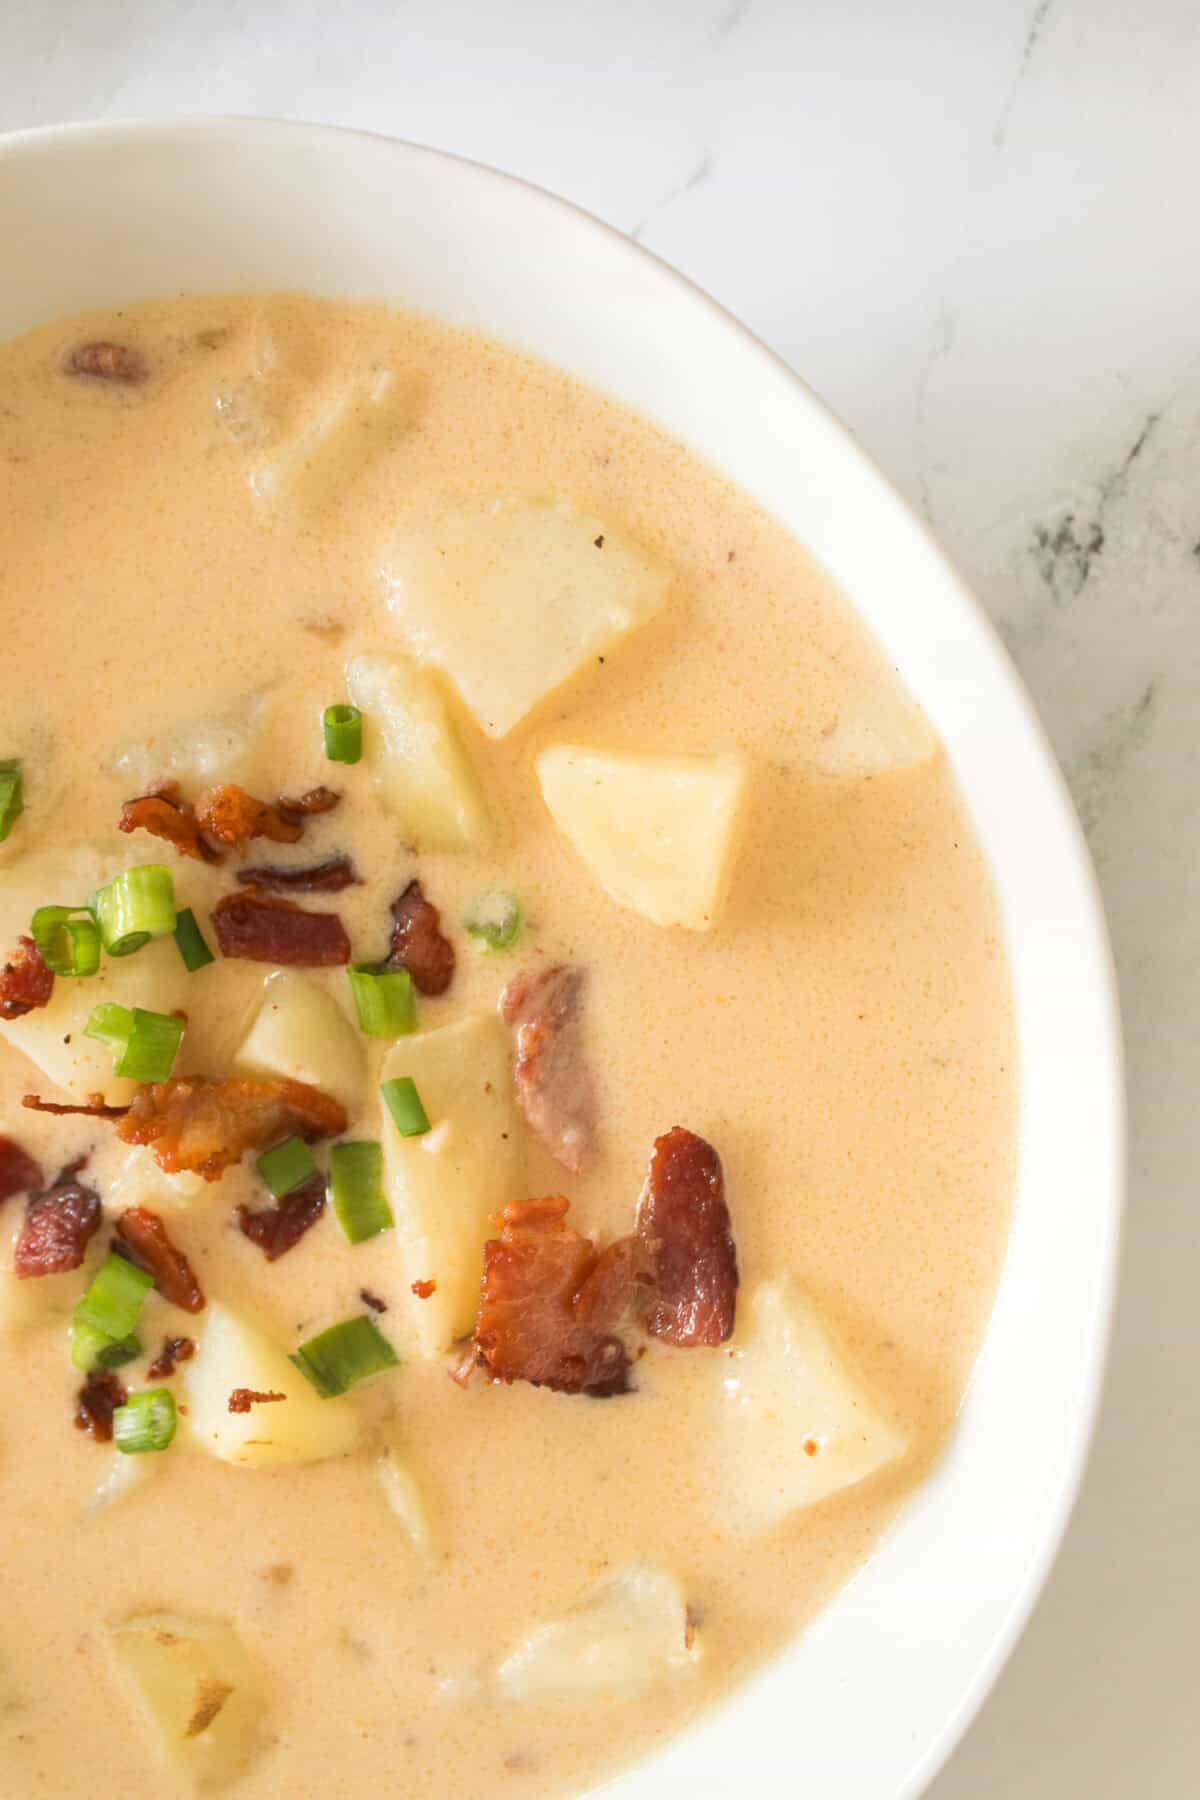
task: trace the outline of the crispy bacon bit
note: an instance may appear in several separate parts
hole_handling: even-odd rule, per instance
[[[235,784],[220,784],[206,791],[199,800],[196,810],[200,827],[221,845],[239,846],[256,837],[264,837],[276,842],[293,843],[303,835],[303,823],[291,811],[286,816],[282,806],[260,801]]]
[[[277,804],[277,810],[286,820],[298,822],[308,817],[327,813],[333,810],[341,803],[341,793],[324,786],[318,786],[295,798],[281,797]]]
[[[53,1187],[31,1196],[14,1250],[14,1269],[17,1276],[24,1279],[65,1272],[81,1267],[88,1244],[101,1224],[101,1203],[96,1191],[75,1178],[79,1163],[63,1169]]]
[[[244,866],[238,873],[238,878],[245,887],[314,892],[337,892],[359,882],[351,857],[339,854],[313,865],[297,868],[268,865]]]
[[[17,1194],[37,1192],[43,1185],[43,1175],[38,1163],[12,1138],[0,1134],[0,1203]]]
[[[335,966],[350,962],[351,944],[338,914],[310,912],[289,901],[246,890],[223,897],[214,910],[213,919],[222,955],[289,966]]]
[[[194,807],[182,799],[178,782],[163,782],[146,794],[124,803],[117,827],[126,834],[143,828],[152,835],[171,843],[182,855],[210,863],[219,863],[222,859],[221,853],[204,835]]]
[[[203,1309],[205,1298],[187,1257],[172,1242],[162,1218],[150,1208],[132,1205],[121,1214],[116,1226],[119,1243],[114,1247],[153,1276],[155,1286],[164,1300],[193,1314]]]
[[[152,1145],[159,1165],[167,1174],[188,1170],[214,1182],[249,1149],[262,1149],[288,1135],[298,1134],[310,1141],[344,1131],[348,1117],[339,1103],[311,1085],[288,1080],[244,1079],[212,1080],[194,1076],[139,1086],[117,1133],[126,1144]]]
[[[291,1249],[320,1217],[326,1202],[326,1178],[319,1170],[305,1182],[284,1196],[272,1207],[253,1210],[241,1204],[238,1208],[238,1225],[243,1234],[262,1249],[268,1261],[274,1261]]]
[[[116,1374],[109,1370],[97,1369],[91,1372],[78,1392],[74,1421],[76,1428],[88,1432],[96,1442],[110,1442],[113,1436],[113,1413],[117,1407],[125,1405],[128,1398],[127,1390]]]
[[[161,1352],[149,1366],[147,1372],[147,1380],[164,1380],[173,1375],[178,1363],[191,1360],[195,1353],[195,1343],[190,1337],[165,1337]]]
[[[720,1160],[711,1144],[678,1125],[656,1140],[637,1216],[637,1232],[653,1258],[655,1291],[644,1317],[648,1333],[678,1346],[715,1346],[727,1340],[733,1331],[739,1274]]]
[[[130,1110],[129,1106],[109,1105],[104,1102],[102,1094],[89,1095],[87,1104],[73,1103],[58,1103],[45,1101],[39,1096],[27,1094],[22,1097],[22,1105],[29,1109],[57,1116],[84,1116],[110,1119],[123,1118]]]
[[[12,1021],[47,1004],[53,992],[54,978],[32,937],[23,935],[18,938],[17,946],[0,969],[0,1017]]]
[[[388,1310],[387,1303],[371,1291],[361,1287],[358,1294],[364,1304],[377,1313],[382,1314]]]
[[[441,931],[439,910],[424,896],[419,880],[413,879],[392,906],[393,929],[387,963],[389,967],[407,969],[417,990],[425,995],[434,996],[445,992],[454,974],[456,958],[453,946]]]
[[[228,1410],[232,1413],[248,1413],[255,1404],[284,1401],[287,1395],[276,1391],[259,1391],[241,1387],[232,1391],[229,1397]]]
[[[523,970],[510,980],[500,998],[500,1011],[505,1022],[516,1027],[516,1063],[514,1075],[516,1097],[531,1127],[552,1154],[566,1169],[578,1174],[593,1155],[595,1133],[595,1096],[583,1043],[583,1000],[587,982],[586,970],[560,963],[534,971]]]
[[[573,1303],[596,1263],[592,1242],[564,1223],[569,1203],[560,1197],[510,1203],[499,1216],[502,1234],[484,1245],[484,1274],[475,1334],[476,1352],[496,1380],[520,1379],[566,1392],[608,1397],[628,1390],[629,1359],[621,1339],[579,1320]]]
[[[93,340],[77,346],[66,359],[65,367],[68,374],[121,385],[138,385],[146,380],[149,372],[145,359],[139,351],[130,346],[106,340]]]
[[[642,1298],[653,1284],[653,1258],[642,1240],[636,1236],[627,1236],[612,1243],[599,1256],[574,1298],[574,1314],[579,1322],[597,1331],[613,1331],[633,1308],[635,1300]]]
[[[411,1290],[414,1295],[422,1300],[427,1299],[435,1293],[437,1286],[436,1279],[419,1279],[412,1282]]]

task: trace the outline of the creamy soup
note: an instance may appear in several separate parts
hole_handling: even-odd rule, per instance
[[[0,1783],[6,1796],[176,1796],[209,1782],[246,1796],[573,1794],[653,1750],[786,1642],[863,1562],[946,1441],[985,1322],[1003,1251],[1013,1170],[1016,1096],[1008,970],[987,871],[941,749],[841,596],[783,529],[652,425],[514,350],[382,307],[254,295],[157,303],[59,321],[0,348],[0,809],[0,1119],[4,1534],[0,1546]]]

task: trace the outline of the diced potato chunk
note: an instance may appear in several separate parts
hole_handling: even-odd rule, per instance
[[[189,977],[172,938],[154,941],[133,955],[114,960],[103,955],[98,973],[87,979],[57,978],[50,1003],[14,1020],[0,1020],[0,1035],[30,1059],[50,1081],[80,1099],[97,1090],[116,1104],[127,1098],[134,1084],[114,1078],[112,1049],[82,1035],[92,1009],[103,1001],[167,1012],[186,1007]],[[126,840],[120,851],[107,854],[94,848],[33,852],[7,866],[0,889],[0,956],[13,947],[18,936],[28,933],[33,911],[43,904],[82,906],[88,894],[121,870],[139,863],[159,860],[154,850],[139,855]]]
[[[389,1192],[408,1287],[414,1281],[436,1280],[436,1289],[426,1300],[411,1295],[413,1321],[424,1356],[435,1357],[473,1329],[481,1279],[483,1243],[493,1234],[489,1216],[517,1197],[521,1165],[507,1036],[497,1016],[488,1012],[400,1040],[387,1055],[380,1080],[408,1076],[414,1079],[432,1128],[426,1135],[403,1139],[385,1110],[381,1125]]]
[[[245,1768],[258,1747],[260,1723],[267,1703],[263,1682],[234,1629],[229,1623],[182,1618],[169,1612],[137,1616],[109,1629],[109,1641],[116,1666],[154,1741],[175,1773],[200,1786],[229,1780]]]
[[[252,1073],[297,1080],[324,1090],[354,1112],[361,1101],[366,1067],[362,1040],[335,997],[318,982],[293,970],[280,970],[266,979],[260,1008],[236,1058],[238,1067]]]
[[[219,711],[200,714],[126,746],[116,758],[116,767],[129,783],[128,798],[133,798],[159,780],[177,779],[191,798],[196,798],[198,791],[217,781],[237,781],[249,772],[262,728],[266,697],[262,691],[244,696],[236,705]],[[154,841],[143,836],[141,843],[147,847]]]
[[[108,1187],[107,1204],[111,1210],[121,1211],[130,1206],[148,1207],[157,1212],[181,1212],[219,1191],[199,1175],[189,1171],[168,1174],[159,1167],[152,1148],[144,1145],[131,1148],[122,1166]]]
[[[252,492],[267,509],[303,522],[331,512],[369,465],[410,431],[417,422],[424,404],[425,384],[418,378],[384,369],[357,375],[334,395],[310,423],[288,436],[262,456],[250,472]]]
[[[415,655],[444,669],[486,733],[496,738],[508,734],[540,700],[664,606],[670,574],[621,531],[562,502],[493,495],[445,500],[407,515],[383,568],[390,607]]]
[[[453,850],[486,847],[491,838],[491,826],[477,776],[460,739],[435,676],[406,659],[364,655],[353,659],[345,669],[350,700],[364,713],[364,750],[377,791],[405,841],[416,848]]]
[[[715,1485],[727,1523],[758,1531],[861,1481],[906,1453],[907,1440],[848,1368],[811,1301],[789,1279],[761,1285],[751,1298],[749,1326],[738,1332],[721,1367],[722,1389],[719,1437],[722,1470]]]
[[[115,1450],[106,1474],[93,1491],[84,1509],[86,1514],[92,1515],[119,1503],[146,1483],[161,1465],[162,1457],[152,1454],[129,1454]]]
[[[293,1365],[284,1351],[254,1326],[219,1303],[208,1304],[207,1321],[194,1358],[184,1366],[183,1380],[190,1408],[189,1435],[198,1446],[228,1463],[251,1468],[313,1462],[347,1454],[355,1445],[359,1427],[358,1414],[346,1399],[321,1399],[302,1372]],[[285,1400],[254,1404],[247,1413],[230,1413],[229,1397],[238,1388],[285,1394]]]
[[[731,875],[747,781],[746,762],[738,755],[671,755],[597,750],[556,743],[537,758],[537,770],[544,799],[556,823],[596,879],[618,904],[640,913],[657,925],[709,930],[714,925]]]
[[[820,741],[815,758],[816,766],[828,774],[849,779],[903,772],[929,764],[938,751],[938,741],[923,712],[896,683],[885,684],[881,681],[844,707]]]
[[[665,1570],[640,1564],[630,1566],[598,1584],[572,1608],[535,1628],[498,1665],[493,1679],[501,1696],[514,1700],[550,1698],[616,1700],[634,1697],[665,1677],[688,1668],[698,1655],[682,1589],[676,1578]]]
[[[407,1535],[420,1561],[428,1568],[435,1568],[438,1560],[438,1538],[423,1490],[412,1468],[399,1433],[393,1429],[388,1435],[376,1466],[376,1474],[388,1505]]]

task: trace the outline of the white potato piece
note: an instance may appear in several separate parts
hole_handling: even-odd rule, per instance
[[[597,881],[618,904],[639,913],[657,925],[709,930],[715,925],[735,860],[748,777],[746,761],[738,755],[674,755],[593,749],[560,742],[541,752],[536,766],[543,796],[554,821]]]
[[[122,1683],[135,1704],[153,1741],[175,1774],[201,1786],[230,1780],[245,1768],[258,1748],[260,1723],[267,1703],[263,1680],[230,1623],[192,1619],[164,1612],[137,1616],[108,1629],[109,1646]]]
[[[108,1187],[106,1203],[111,1211],[122,1211],[131,1206],[147,1207],[158,1212],[183,1212],[220,1190],[189,1170],[168,1175],[159,1166],[152,1149],[147,1146],[133,1146]]]
[[[352,659],[345,669],[350,700],[364,713],[364,753],[380,798],[407,843],[423,850],[485,848],[491,840],[491,826],[478,778],[458,734],[435,676],[406,658],[363,655]]]
[[[436,1279],[436,1291],[426,1299],[410,1296],[412,1316],[423,1355],[434,1358],[472,1330],[478,1302],[484,1242],[494,1233],[489,1216],[520,1195],[520,1132],[513,1096],[508,1036],[496,1014],[485,1013],[400,1040],[387,1054],[380,1081],[406,1076],[414,1079],[432,1128],[423,1136],[402,1138],[385,1108],[381,1123],[387,1184],[408,1288],[413,1281]]]
[[[244,695],[236,704],[218,711],[199,714],[182,722],[174,721],[149,738],[130,743],[115,757],[116,769],[129,780],[129,796],[146,791],[156,780],[175,779],[182,783],[190,798],[196,799],[198,791],[216,782],[240,780],[249,773],[260,740],[267,697],[263,690]],[[161,842],[155,847],[165,854],[172,854]],[[142,843],[149,846],[154,840],[141,838]],[[153,860],[147,854],[133,860]]]
[[[759,1531],[860,1481],[907,1453],[907,1440],[847,1366],[810,1299],[789,1278],[761,1285],[750,1298],[748,1326],[739,1329],[722,1364],[719,1427],[720,1472],[713,1484],[724,1523]]]
[[[184,1365],[183,1382],[190,1409],[188,1437],[199,1447],[228,1463],[253,1468],[314,1462],[346,1454],[354,1447],[360,1426],[357,1411],[347,1399],[321,1399],[304,1374],[289,1359],[284,1350],[246,1320],[219,1303],[211,1303],[194,1358]],[[247,1413],[229,1412],[230,1393],[239,1388],[285,1394],[285,1400],[253,1405]]]
[[[144,1485],[161,1465],[162,1458],[155,1454],[130,1454],[115,1450],[106,1474],[96,1487],[83,1510],[89,1516],[104,1511],[126,1499]]]
[[[50,1003],[19,1018],[0,1021],[0,1035],[31,1060],[53,1084],[80,1099],[98,1090],[116,1104],[131,1094],[134,1084],[114,1078],[112,1048],[82,1035],[93,1008],[104,1001],[168,1013],[188,1005],[188,975],[172,937],[150,943],[133,955],[115,960],[102,955],[100,969],[93,978],[56,978]],[[82,906],[89,894],[117,873],[139,863],[158,862],[161,843],[139,854],[127,841],[111,854],[93,847],[33,852],[7,866],[0,888],[0,956],[14,946],[18,935],[27,934],[34,909],[44,904]]]
[[[438,1565],[439,1538],[422,1488],[413,1469],[404,1444],[398,1432],[393,1430],[387,1434],[381,1454],[376,1463],[376,1475],[388,1505],[407,1535],[420,1561],[430,1570]]]
[[[635,1563],[596,1585],[577,1604],[555,1618],[536,1627],[494,1668],[494,1686],[502,1697],[513,1700],[556,1698],[570,1699],[619,1700],[635,1697],[666,1677],[688,1669],[699,1654],[681,1585],[669,1571]]]
[[[415,655],[444,669],[486,733],[503,738],[541,699],[664,607],[671,573],[611,524],[576,510],[570,503],[500,495],[445,499],[406,515],[383,567],[389,606]]]
[[[939,749],[938,740],[923,712],[898,685],[878,684],[867,693],[856,693],[849,705],[842,709],[820,740],[813,759],[817,768],[826,774],[853,779],[907,771],[930,764]]]
[[[268,510],[299,521],[315,519],[336,507],[368,466],[415,426],[424,406],[425,384],[418,376],[381,368],[357,375],[340,388],[322,407],[315,418],[268,450],[250,470],[250,485],[258,501]]]
[[[236,1055],[236,1067],[249,1073],[296,1080],[323,1089],[353,1112],[361,1102],[367,1064],[362,1039],[334,996],[320,983],[293,970],[280,970],[266,978],[260,1005],[249,1032]]]

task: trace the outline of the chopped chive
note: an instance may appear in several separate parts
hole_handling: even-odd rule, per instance
[[[163,1451],[169,1447],[176,1433],[177,1417],[174,1397],[166,1387],[158,1387],[131,1393],[126,1404],[115,1409],[113,1415],[113,1433],[116,1449],[127,1454]]]
[[[143,1345],[135,1333],[117,1340],[78,1319],[74,1319],[69,1332],[71,1361],[76,1368],[85,1373],[98,1366],[109,1369],[118,1368],[142,1355]]]
[[[19,759],[10,758],[0,760],[0,843],[9,836],[13,826],[23,810],[23,790],[22,767]]]
[[[82,907],[43,906],[34,912],[30,930],[45,963],[55,975],[85,977],[97,973],[100,961],[100,936],[96,923]],[[83,917],[73,917],[80,912]]]
[[[518,939],[524,924],[522,907],[517,897],[508,890],[495,889],[482,894],[471,904],[464,918],[465,929],[484,953],[494,953],[511,949]]]
[[[306,1341],[290,1359],[312,1384],[322,1399],[340,1395],[360,1381],[399,1365],[399,1360],[393,1348],[367,1314],[342,1322]]]
[[[306,1142],[298,1136],[292,1136],[271,1148],[257,1158],[256,1167],[275,1198],[282,1198],[306,1181],[317,1172],[317,1165]]]
[[[111,957],[132,954],[152,938],[172,933],[177,923],[172,872],[163,865],[142,865],[125,871],[88,897],[88,907],[99,927],[105,950]]]
[[[336,1143],[330,1150],[330,1190],[333,1208],[347,1238],[354,1245],[394,1226],[394,1218],[383,1187],[381,1144],[374,1139]]]
[[[384,963],[349,965],[348,975],[360,1028],[368,1035],[392,1039],[409,1034],[415,1030],[417,1021],[414,990],[411,976],[406,969],[390,969]]]
[[[402,1136],[410,1137],[423,1135],[430,1130],[430,1124],[414,1081],[409,1077],[387,1079],[381,1086],[381,1093],[396,1126]]]
[[[120,1256],[111,1253],[99,1268],[74,1310],[73,1323],[77,1328],[81,1325],[101,1333],[112,1342],[124,1341],[133,1333],[144,1300],[153,1283],[152,1275]]]
[[[115,1054],[114,1072],[116,1076],[142,1082],[159,1082],[169,1079],[185,1028],[185,1022],[181,1017],[135,1008],[131,1009],[109,1002],[95,1007],[84,1029],[84,1035],[108,1045]]]
[[[175,940],[183,961],[188,972],[195,972],[213,962],[215,958],[198,926],[193,909],[188,908],[178,913],[174,933]]]
[[[349,704],[334,704],[325,708],[322,717],[325,752],[329,760],[346,764],[356,764],[362,757],[362,715],[359,709]]]

